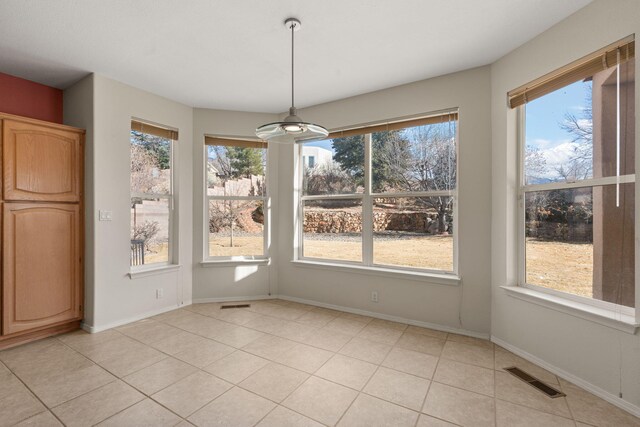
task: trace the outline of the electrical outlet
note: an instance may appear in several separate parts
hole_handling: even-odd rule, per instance
[[[371,294],[371,301],[377,303],[379,301],[378,298],[378,292],[376,291],[372,291]]]
[[[161,288],[157,289],[156,290],[156,298],[159,299],[163,298],[163,289]]]

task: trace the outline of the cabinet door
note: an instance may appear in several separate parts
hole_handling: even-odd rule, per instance
[[[64,129],[10,120],[3,120],[3,163],[4,200],[20,201],[25,200],[46,201],[78,202],[80,198],[81,160],[81,148],[82,134]]]
[[[79,213],[79,206],[67,204],[38,204],[4,203],[3,210],[3,334],[10,334],[48,326],[61,322],[80,318],[81,275]]]

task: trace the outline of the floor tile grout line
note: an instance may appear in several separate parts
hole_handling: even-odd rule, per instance
[[[34,416],[42,414],[44,412],[50,412],[62,425],[66,425],[53,411],[49,406],[45,404],[42,400],[18,375],[7,366],[11,373],[27,390],[30,394],[42,404],[45,410],[33,415],[23,419],[19,420],[16,424],[24,421]]]

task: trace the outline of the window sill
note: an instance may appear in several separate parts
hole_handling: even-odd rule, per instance
[[[351,265],[347,265],[336,263],[324,262],[305,260],[292,260],[292,265],[299,267],[306,267],[351,273],[390,277],[423,282],[427,282],[436,284],[456,286],[460,284],[461,280],[459,276],[452,274],[443,274],[423,272],[377,267]]]
[[[209,268],[212,267],[237,266],[248,265],[270,265],[270,258],[263,258],[261,259],[242,259],[236,260],[230,259],[212,260],[208,260],[200,262],[201,267]]]
[[[165,265],[147,268],[141,269],[137,269],[129,272],[128,275],[131,280],[145,277],[172,272],[180,269],[182,265],[176,264],[171,264],[169,265]]]
[[[640,325],[633,316],[623,314],[607,309],[593,306],[537,291],[519,286],[501,286],[509,296],[529,302],[557,311],[590,321],[631,334],[635,334]]]

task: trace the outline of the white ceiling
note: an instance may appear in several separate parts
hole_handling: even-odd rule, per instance
[[[283,112],[289,107],[290,97],[290,34],[283,27],[283,20],[291,15],[302,20],[302,30],[296,33],[296,105],[304,107],[491,63],[592,1],[589,0],[237,0],[0,0],[0,71],[60,88],[68,87],[91,71],[192,106],[246,111]]]

